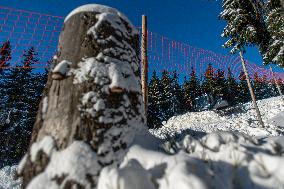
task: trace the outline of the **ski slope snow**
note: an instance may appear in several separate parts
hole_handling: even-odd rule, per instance
[[[243,105],[225,110],[215,111],[191,112],[181,115],[172,117],[159,129],[153,129],[149,131],[159,138],[165,138],[169,135],[170,137],[178,133],[189,132],[191,131],[208,133],[216,131],[223,131],[238,132],[259,138],[270,136],[278,136],[284,134],[284,117],[283,119],[284,111],[284,102],[281,97],[275,97],[271,98],[257,101],[263,120],[265,124],[265,128],[261,128],[257,120],[255,111],[252,107],[252,103],[247,103]],[[280,126],[282,123],[282,128],[277,126]]]
[[[162,128],[154,130],[149,130],[145,128],[137,133],[134,141],[130,147],[120,167],[109,166],[102,169],[99,179],[97,189],[182,189],[202,189],[219,188],[234,189],[232,188],[245,189],[284,188],[284,138],[283,134],[284,112],[284,106],[281,98],[277,97],[258,101],[258,103],[266,128],[260,128],[255,118],[255,113],[250,103],[245,104],[241,106],[221,111],[212,111],[189,113],[182,115],[173,117],[166,122]],[[20,188],[20,180],[13,180],[16,167],[6,167],[0,170],[0,188]]]

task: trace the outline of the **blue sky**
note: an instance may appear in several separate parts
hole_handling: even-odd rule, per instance
[[[140,26],[142,13],[148,15],[148,22],[149,30],[179,41],[198,47],[213,51],[217,53],[228,54],[228,50],[222,48],[221,45],[226,41],[219,36],[226,23],[218,19],[218,15],[222,9],[221,6],[221,1],[205,0],[180,0],[176,1],[164,0],[101,0],[94,1],[88,0],[1,0],[0,5],[49,14],[61,16],[66,16],[70,11],[79,6],[85,4],[94,3],[107,5],[116,8],[128,16],[135,26]],[[248,60],[261,65],[261,58],[257,50],[251,47],[245,55]]]

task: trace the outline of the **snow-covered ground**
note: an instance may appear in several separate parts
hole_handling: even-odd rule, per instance
[[[284,138],[283,134],[284,112],[284,102],[279,98],[271,98],[258,102],[266,127],[261,129],[255,120],[255,113],[249,103],[234,109],[216,112],[210,111],[205,112],[189,113],[171,118],[162,128],[149,132],[146,128],[138,133],[136,138],[126,155],[123,162],[119,168],[113,167],[107,167],[102,170],[97,189],[201,189],[222,188],[231,189],[235,188],[242,189],[284,188]],[[14,188],[19,187],[19,181],[12,181],[13,175],[11,170],[7,167],[0,171],[0,188]]]
[[[0,189],[20,189],[20,185],[21,183],[20,179],[16,179],[16,176],[17,166],[10,166],[12,167],[7,166],[1,169],[0,170]]]
[[[189,135],[186,136],[179,141],[173,141],[163,142],[146,133],[138,135],[134,144],[130,149],[123,164],[119,169],[110,167],[103,169],[99,182],[99,189],[166,189],[209,189],[213,188],[220,189],[231,189],[235,188],[242,189],[255,189],[272,188],[279,189],[284,188],[284,137],[271,138],[264,141],[258,141],[248,136],[240,134],[234,134],[230,132],[215,132],[207,135],[200,138],[196,138]]]
[[[252,104],[248,103],[230,110],[218,111],[210,111],[187,113],[183,115],[171,117],[167,122],[165,122],[162,128],[154,130],[149,131],[158,137],[164,138],[168,135],[172,136],[178,133],[193,132],[202,132],[209,133],[215,131],[237,131],[251,136],[255,136],[259,138],[269,136],[278,136],[284,134],[284,101],[279,97],[275,97],[273,98],[265,99],[257,102],[265,124],[265,128],[261,128],[256,118],[256,114],[255,109],[252,108]],[[279,127],[277,126],[282,126],[283,128]]]

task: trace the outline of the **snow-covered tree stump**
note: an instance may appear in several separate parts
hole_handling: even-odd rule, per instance
[[[23,187],[32,188],[38,189],[43,188],[96,188],[98,176],[102,168],[109,165],[119,165],[129,145],[132,141],[136,132],[143,126],[145,118],[142,103],[139,67],[139,36],[137,31],[126,17],[115,9],[99,5],[85,5],[74,10],[65,20],[64,27],[59,40],[58,56],[55,60],[55,68],[50,72],[44,95],[41,102],[33,132],[30,149],[20,164],[18,172],[23,179]]]

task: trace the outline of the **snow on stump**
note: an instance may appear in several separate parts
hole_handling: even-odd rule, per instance
[[[38,113],[32,136],[31,147],[19,165],[19,174],[23,179],[23,187],[39,189],[44,188],[96,188],[101,169],[109,165],[114,166],[119,165],[135,135],[144,125],[145,118],[143,113],[141,89],[139,75],[139,36],[137,31],[131,23],[123,14],[112,8],[95,4],[80,7],[71,12],[65,20],[63,30],[60,35],[57,59],[54,60],[54,68],[50,73]]]

